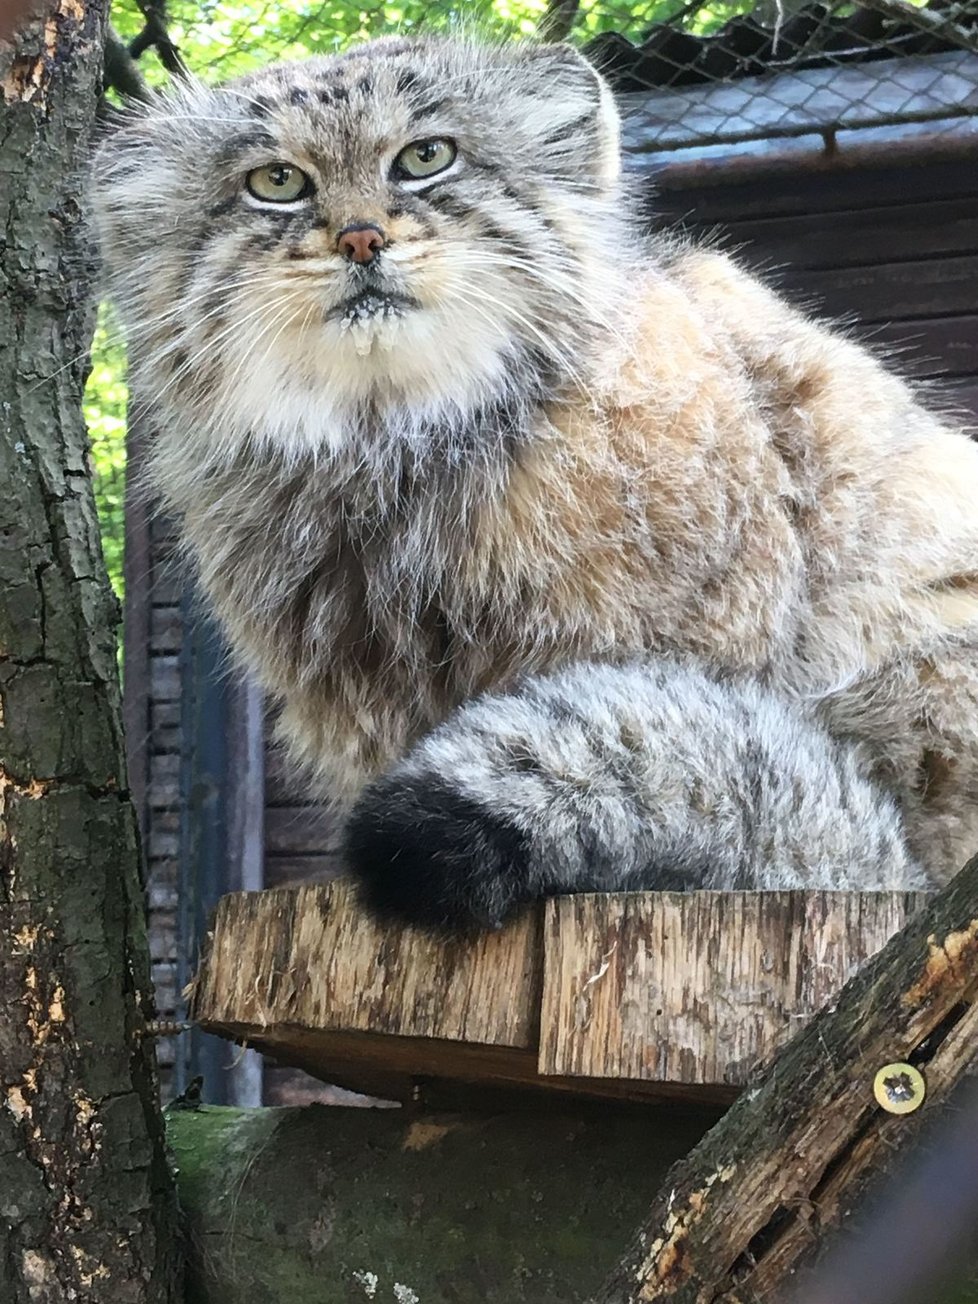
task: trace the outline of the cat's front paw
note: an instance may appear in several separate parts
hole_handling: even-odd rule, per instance
[[[355,806],[345,832],[345,860],[359,879],[364,902],[379,917],[451,933],[497,929],[518,906],[531,897],[528,884],[528,851],[524,834],[435,775],[398,776],[395,772],[369,785]]]

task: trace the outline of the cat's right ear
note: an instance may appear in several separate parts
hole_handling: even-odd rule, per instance
[[[588,165],[593,178],[601,184],[613,185],[620,175],[620,117],[611,89],[604,78],[587,59],[570,45],[558,43],[518,46],[520,59],[534,72],[537,88],[531,126],[538,131],[544,148],[555,163],[568,162],[577,177]]]

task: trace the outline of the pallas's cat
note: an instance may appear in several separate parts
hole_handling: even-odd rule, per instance
[[[154,414],[151,478],[180,524],[202,584],[236,651],[281,706],[280,730],[326,794],[356,809],[348,848],[379,908],[441,924],[496,923],[520,899],[582,886],[901,885],[949,877],[978,844],[978,449],[863,347],[791,307],[721,253],[641,229],[621,177],[616,106],[600,76],[569,47],[495,46],[428,38],[376,41],[339,56],[271,67],[222,88],[189,85],[132,111],[98,151],[92,197],[112,294],[130,337],[135,392]],[[714,758],[707,785],[695,768]]]

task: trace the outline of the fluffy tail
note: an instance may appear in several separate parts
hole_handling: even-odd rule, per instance
[[[858,753],[757,684],[724,678],[690,662],[664,659],[623,667],[584,663],[548,676],[529,677],[509,693],[486,695],[465,705],[363,792],[345,832],[347,861],[360,878],[368,906],[383,916],[447,930],[496,927],[519,905],[547,895],[588,891],[805,888],[908,889],[929,886],[907,848],[896,803],[862,774]]]

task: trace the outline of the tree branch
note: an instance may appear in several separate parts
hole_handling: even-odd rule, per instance
[[[930,8],[919,8],[902,0],[859,0],[863,7],[878,12],[903,25],[909,25],[936,37],[950,41],[971,52],[978,53],[978,35],[960,26],[947,17]]]
[[[144,18],[144,28],[129,44],[129,54],[137,60],[149,48],[154,48],[164,68],[173,76],[184,78],[188,76],[189,71],[177,47],[170,38],[166,22],[165,0],[137,0],[139,9]]]
[[[139,68],[126,45],[113,27],[109,25],[106,36],[104,59],[104,77],[105,85],[117,91],[126,98],[144,101],[150,99],[150,90]]]
[[[848,983],[833,1008],[825,1009],[781,1051],[756,1087],[748,1089],[688,1157],[670,1172],[639,1235],[592,1304],[634,1304],[668,1300],[680,1304],[703,1300],[743,1301],[782,1299],[796,1269],[807,1260],[825,1232],[837,1225],[868,1177],[883,1171],[896,1146],[909,1142],[950,1092],[974,1059],[978,1034],[978,856]],[[877,1104],[873,1083],[884,1066],[911,1064],[926,1080],[925,1105],[915,1112],[895,1114]],[[887,1075],[897,1096],[905,1089],[900,1069]]]
[[[548,42],[559,42],[565,40],[571,32],[579,10],[580,0],[549,0],[547,8],[539,21],[538,34],[541,40]]]

